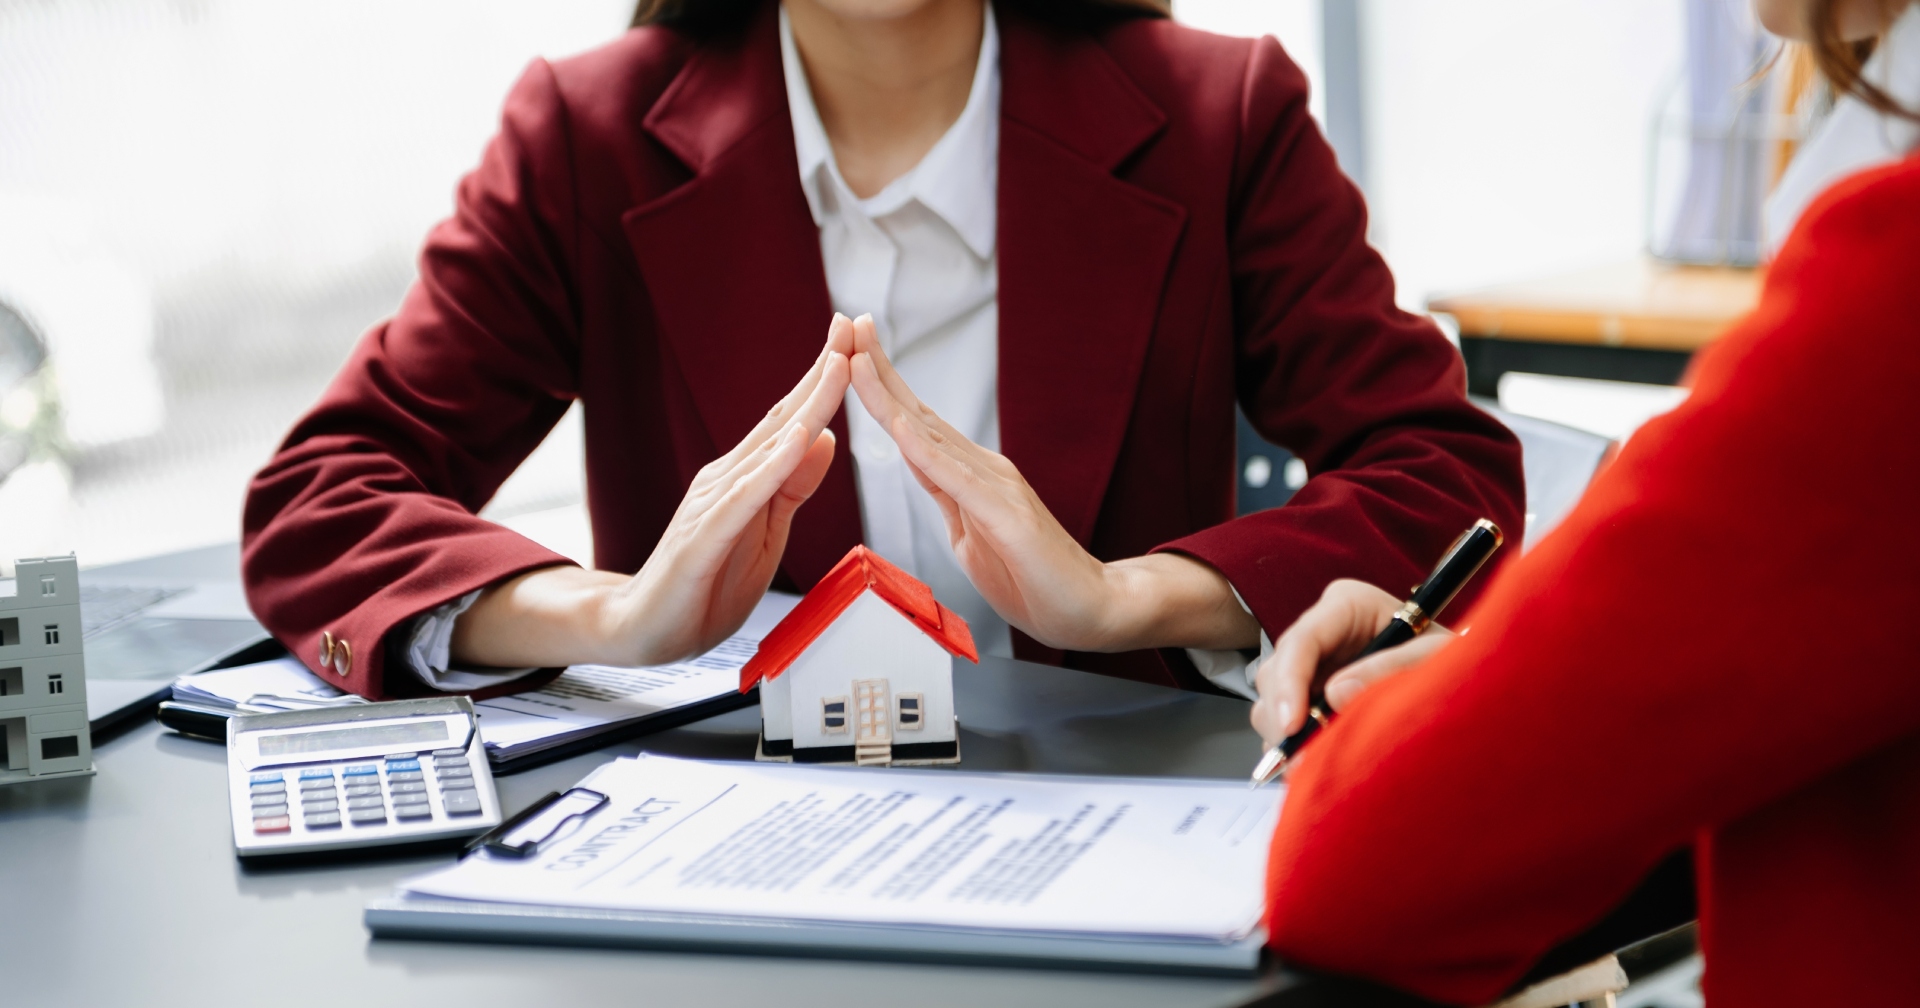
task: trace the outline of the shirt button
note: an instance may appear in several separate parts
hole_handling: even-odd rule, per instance
[[[323,669],[328,667],[332,664],[333,654],[335,647],[334,639],[330,632],[323,631],[320,639],[319,652],[319,659],[320,665]]]
[[[352,651],[347,639],[341,638],[335,642],[333,657],[333,666],[338,675],[345,677],[350,673],[352,666]]]

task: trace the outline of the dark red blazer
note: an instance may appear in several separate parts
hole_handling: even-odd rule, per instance
[[[1133,20],[1095,34],[1055,31],[1007,11],[1001,18],[1003,93],[999,183],[999,403],[1003,448],[1074,537],[1108,560],[1170,546],[1222,568],[1267,628],[1282,629],[1336,576],[1360,577],[1402,591],[1477,516],[1519,529],[1523,502],[1517,442],[1464,399],[1462,362],[1433,326],[1394,307],[1391,274],[1365,242],[1365,208],[1308,115],[1306,81],[1275,42],[1214,37],[1161,20]],[[633,572],[644,562],[698,467],[735,443],[807,369],[832,313],[815,229],[800,187],[771,2],[740,36],[703,43],[659,27],[630,31],[606,47],[553,64],[536,60],[508,96],[500,132],[459,189],[455,215],[430,233],[413,287],[395,316],[367,333],[330,387],[252,484],[244,515],[244,573],[254,612],[295,653],[315,665],[323,631],[351,643],[346,687],[366,695],[407,688],[406,676],[383,677],[381,639],[415,614],[519,572],[566,560],[474,515],[576,398],[584,407],[588,499],[599,568]],[[798,517],[776,585],[805,590],[861,539],[855,479],[844,451]],[[1266,435],[1302,456],[1315,477],[1287,507],[1233,522],[1235,400]],[[1178,655],[1064,656],[1017,636],[1018,653],[1160,682],[1201,683]]]
[[[1431,662],[1373,690],[1302,753],[1272,850],[1270,934],[1275,947],[1296,961],[1377,978],[1450,1003],[1490,1002],[1550,948],[1602,918],[1660,860],[1695,845],[1708,1004],[1740,1006],[1911,1005],[1920,992],[1920,679],[1915,657],[1920,555],[1920,451],[1910,433],[1920,362],[1915,270],[1920,266],[1920,158],[1844,182],[1814,205],[1773,264],[1759,308],[1701,358],[1689,402],[1641,429],[1568,519],[1498,580],[1472,615],[1471,632]]]

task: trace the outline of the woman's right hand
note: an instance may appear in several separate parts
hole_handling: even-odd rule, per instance
[[[853,323],[836,313],[823,350],[805,376],[737,446],[699,471],[645,565],[635,575],[552,566],[490,586],[456,623],[451,654],[459,664],[504,667],[549,666],[590,663],[630,666],[662,664],[705,652],[738,630],[765,592],[782,557],[794,514],[818,487],[832,459],[836,439],[826,426],[842,404],[848,385]]]
[[[1457,635],[1436,623],[1410,642],[1341,667],[1370,643],[1402,605],[1400,600],[1365,582],[1343,579],[1329,583],[1318,602],[1299,617],[1274,643],[1274,650],[1256,669],[1255,684],[1258,697],[1251,714],[1252,724],[1270,747],[1303,727],[1312,685],[1329,670],[1338,669],[1325,683],[1324,696],[1335,711],[1348,707],[1365,689],[1420,662],[1447,645]]]

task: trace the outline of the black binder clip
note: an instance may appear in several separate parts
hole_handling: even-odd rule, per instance
[[[576,821],[584,821],[609,803],[606,794],[576,786],[565,792],[551,792],[521,812],[470,842],[461,853],[461,860],[482,848],[492,855],[522,860],[538,852],[541,845],[559,836],[564,829]]]

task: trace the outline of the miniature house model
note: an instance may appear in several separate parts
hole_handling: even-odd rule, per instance
[[[755,656],[741,669],[741,692],[759,685],[762,728],[759,759],[811,763],[851,762],[863,765],[951,763],[960,761],[953,697],[951,655],[979,661],[966,621],[939,603],[925,585],[862,546],[857,546],[764,638]]]
[[[11,590],[0,581],[0,785],[93,773],[82,650],[82,634],[77,563],[73,556],[18,560]]]

